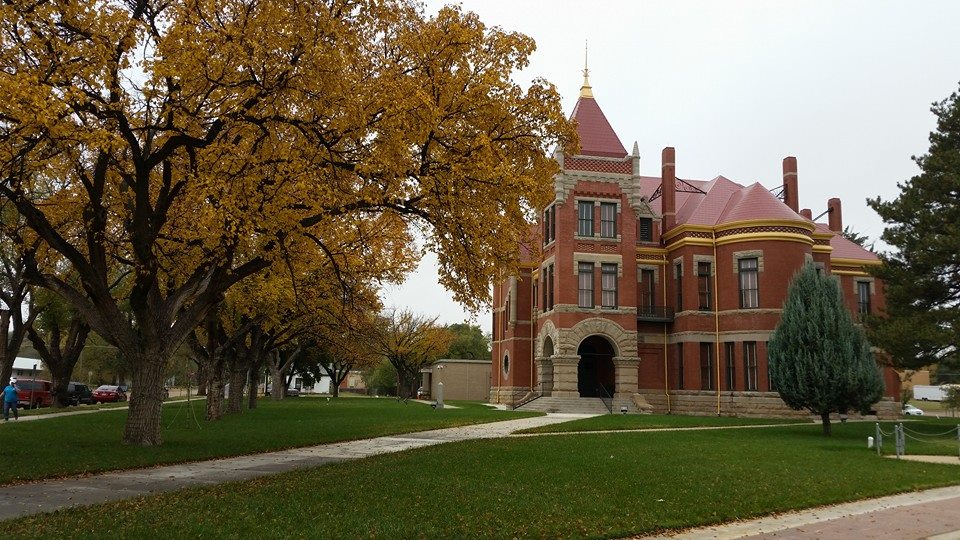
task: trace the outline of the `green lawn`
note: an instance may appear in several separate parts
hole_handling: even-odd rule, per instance
[[[9,422],[0,426],[0,445],[6,466],[0,469],[0,484],[44,478],[240,455],[354,439],[539,415],[535,413],[497,411],[478,405],[436,411],[426,405],[415,403],[400,403],[393,399],[352,399],[298,398],[275,402],[268,399],[260,400],[255,410],[245,410],[241,415],[228,415],[218,422],[203,421],[205,401],[192,402],[197,422],[184,402],[165,405],[163,412],[163,446],[155,448],[126,447],[119,443],[127,414],[126,410],[53,418],[28,422]]]
[[[935,418],[923,416],[925,417],[910,417],[903,420],[906,435],[905,448],[907,454],[928,455],[943,455],[960,456],[960,442],[957,435],[957,429],[960,424],[957,418]],[[895,443],[893,435],[893,423],[881,423],[881,427],[885,433],[883,440],[883,450],[886,454],[895,455]],[[864,436],[874,436],[874,427],[871,428]]]
[[[153,536],[159,531],[171,537],[452,538],[575,537],[620,537],[747,518],[778,512],[960,482],[960,467],[881,459],[863,444],[873,424],[850,423],[835,426],[833,438],[823,438],[817,425],[738,430],[594,434],[485,440],[447,444],[209,488],[200,488],[0,523],[0,531],[11,537],[66,537],[101,536],[109,531],[122,531],[122,537]]]
[[[523,430],[519,433],[552,433],[586,431],[631,430],[696,427],[754,425],[761,425],[791,423],[800,423],[804,421],[793,419],[789,420],[760,418],[743,418],[703,416],[661,415],[615,415],[611,414],[574,420],[567,422]]]

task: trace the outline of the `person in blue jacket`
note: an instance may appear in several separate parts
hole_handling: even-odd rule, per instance
[[[4,422],[9,421],[9,414],[11,407],[13,411],[15,420],[18,420],[18,391],[15,378],[11,378],[9,382],[10,384],[3,389],[3,410]]]

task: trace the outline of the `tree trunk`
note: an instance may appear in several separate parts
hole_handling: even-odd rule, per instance
[[[209,374],[208,381],[206,407],[206,420],[213,421],[221,419],[223,414],[224,387],[225,383],[222,370],[212,369]]]
[[[821,413],[822,426],[824,436],[831,436],[830,412]]]
[[[207,392],[209,380],[209,367],[202,361],[198,362],[198,367],[196,375],[196,381],[198,389],[197,392],[197,396],[203,396],[207,395]]]
[[[279,369],[271,363],[270,367],[271,373],[271,400],[281,400],[284,396],[284,389],[283,385],[286,379],[283,371]]]
[[[137,361],[131,362],[134,367],[132,382],[133,390],[130,397],[128,416],[123,437],[123,444],[139,446],[158,446],[162,444],[161,427],[161,407],[163,400],[163,369],[167,358],[159,354],[147,355]]]
[[[257,393],[258,377],[255,373],[251,373],[248,383],[248,409],[255,409],[257,405]]]
[[[240,370],[232,369],[230,372],[230,389],[227,406],[227,413],[240,413],[242,409],[242,405],[244,392],[244,388],[246,384],[246,370]]]
[[[332,380],[331,383],[331,396],[335,398],[339,397],[339,384],[335,384]]]
[[[74,367],[72,364],[66,373],[54,369],[52,365],[48,365],[51,374],[53,399],[53,407],[60,408],[66,407],[71,404],[67,396],[70,375]]]

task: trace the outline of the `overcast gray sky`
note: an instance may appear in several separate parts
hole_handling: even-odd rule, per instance
[[[960,77],[960,1],[951,1],[657,2],[476,0],[459,2],[465,10],[477,12],[486,24],[531,35],[538,45],[528,68],[514,77],[521,85],[542,76],[558,86],[568,115],[576,102],[582,81],[584,41],[589,41],[590,80],[595,97],[628,151],[637,140],[641,156],[641,174],[659,176],[661,148],[676,147],[678,177],[709,180],[720,174],[742,184],[758,182],[770,188],[781,184],[781,158],[797,156],[800,206],[821,213],[830,197],[842,198],[844,223],[875,240],[883,231],[882,221],[865,204],[866,197],[894,198],[898,184],[918,171],[909,157],[927,152],[929,132],[936,126],[929,106],[957,90]],[[445,323],[461,322],[467,315],[437,283],[434,258],[428,256],[402,287],[387,288],[383,295],[386,305],[435,316]],[[433,14],[448,1],[427,1],[426,11]],[[489,315],[483,311],[476,321],[488,331]]]

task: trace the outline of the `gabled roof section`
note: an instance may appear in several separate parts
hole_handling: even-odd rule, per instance
[[[622,158],[627,156],[627,152],[594,98],[581,96],[578,101],[570,118],[577,121],[577,130],[580,140],[580,155],[602,157]]]

